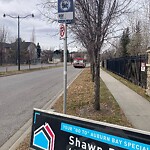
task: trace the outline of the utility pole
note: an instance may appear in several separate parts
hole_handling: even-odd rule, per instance
[[[18,21],[18,46],[17,57],[18,63],[17,61],[18,65],[18,71],[20,71],[20,18],[23,19],[24,19],[30,16],[33,17],[34,17],[34,14],[30,14],[23,17],[18,16],[20,15],[16,16],[13,16],[4,14],[3,17],[6,17],[7,16],[11,18],[19,20]]]

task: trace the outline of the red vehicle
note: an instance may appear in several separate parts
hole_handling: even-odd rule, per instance
[[[82,58],[78,57],[79,58],[74,58],[73,62],[73,66],[76,68],[85,68],[86,65],[85,60],[86,59]]]

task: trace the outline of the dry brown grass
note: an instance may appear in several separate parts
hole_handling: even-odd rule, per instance
[[[101,80],[100,93],[101,97],[100,104],[101,110],[99,111],[94,110],[93,107],[93,102],[94,92],[93,94],[94,89],[94,85],[91,79],[90,69],[85,69],[82,73],[73,83],[68,90],[67,103],[67,114],[68,114],[85,118],[87,118],[100,121],[107,122],[120,125],[127,126],[131,127],[131,123],[130,125],[127,120],[119,106],[112,95],[106,87],[106,85]],[[63,96],[61,96],[56,103],[53,108],[56,112],[58,112],[62,113],[63,107]]]

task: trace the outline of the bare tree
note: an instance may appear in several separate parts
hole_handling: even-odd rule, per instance
[[[32,33],[30,41],[31,42],[35,43],[36,39],[35,34],[35,27],[33,27]]]
[[[128,46],[128,53],[133,56],[137,55],[142,53],[142,45],[143,41],[142,43],[143,39],[142,41],[141,23],[138,21],[136,25],[135,30],[132,34],[130,38],[130,42]]]
[[[94,94],[95,92],[94,101],[94,109],[99,110],[100,108],[100,53],[102,49],[105,40],[112,36],[112,33],[116,31],[117,30],[116,25],[118,25],[119,19],[121,16],[129,11],[128,9],[127,9],[132,0],[89,0],[91,1],[85,0],[79,0],[81,1],[76,1],[76,24],[71,28],[73,32],[76,36],[76,39],[80,41],[83,45],[85,47],[86,47],[91,59],[91,64],[93,64],[94,68],[93,67],[94,79]]]
[[[29,64],[33,62],[34,64],[37,57],[36,48],[34,47],[36,47],[35,43],[36,39],[35,34],[35,28],[33,27],[31,38],[30,42],[31,40],[31,42],[28,48],[28,54]]]
[[[70,25],[70,30],[73,32],[75,39],[81,42],[83,46],[87,49],[88,53],[90,56],[90,60],[93,67],[92,72],[93,72],[94,82],[94,100],[93,105],[95,110],[100,110],[100,53],[102,49],[105,40],[112,36],[115,31],[119,29],[115,28],[117,27],[121,19],[120,18],[122,15],[128,12],[128,7],[131,2],[131,0],[77,0],[75,6],[76,15],[75,16],[75,24],[71,26]],[[50,3],[51,2],[47,1],[46,5],[50,7]],[[53,1],[52,5],[57,5]],[[51,17],[49,20],[52,19]]]
[[[128,50],[131,56],[132,55],[136,55],[138,53],[145,53],[147,48],[150,44],[150,1],[148,0],[144,0],[140,1],[137,1],[137,4],[135,5],[133,13],[128,15],[127,19],[126,19],[128,23],[129,29],[130,27],[130,32],[131,40],[129,45]],[[138,29],[140,26],[140,30]]]
[[[6,43],[7,32],[5,27],[2,27],[0,30],[0,62],[1,66],[3,63],[3,59],[4,47],[5,41]]]
[[[142,25],[142,40],[143,44],[141,45],[145,46],[143,48],[146,52],[147,47],[149,47],[150,43],[150,1],[148,0],[144,0],[140,3],[141,9],[140,8],[141,13],[141,17],[140,14],[138,17],[140,16]]]

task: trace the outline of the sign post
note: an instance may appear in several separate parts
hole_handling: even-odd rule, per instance
[[[32,132],[30,146],[32,149],[39,150],[150,150],[150,132],[143,131],[111,124],[96,121],[77,117],[71,116],[64,114],[59,114],[59,113],[34,109],[33,117]]]
[[[63,100],[64,98],[63,105],[63,113],[66,114],[66,110],[67,96],[67,25],[65,22],[65,30],[66,28],[65,32],[64,45],[64,95]]]
[[[64,98],[63,111],[64,115],[66,113],[66,109],[67,95],[67,24],[75,23],[74,22],[74,0],[58,0],[58,23],[64,23],[60,25],[60,39],[63,39],[64,41]]]

